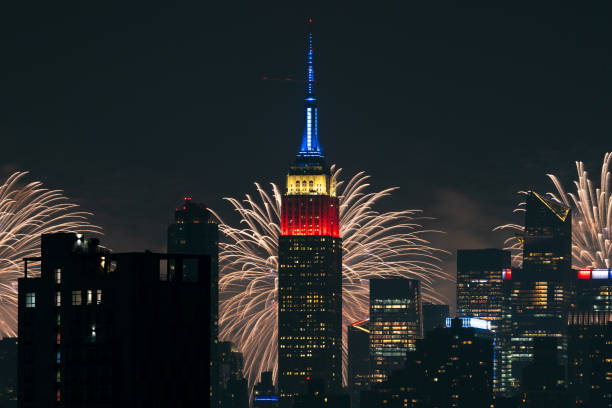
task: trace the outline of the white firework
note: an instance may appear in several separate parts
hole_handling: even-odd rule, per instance
[[[227,224],[216,214],[224,240],[220,244],[220,313],[219,317],[220,339],[233,341],[244,353],[244,371],[249,380],[250,390],[262,371],[272,371],[275,379],[277,367],[277,336],[278,238],[280,234],[281,189],[273,183],[269,192],[255,183],[259,197],[254,198],[247,194],[245,200],[226,198],[241,216],[241,225],[238,229]],[[343,332],[348,324],[367,318],[369,314],[369,279],[392,276],[417,279],[421,281],[424,301],[447,302],[446,298],[437,292],[434,285],[439,279],[454,281],[454,276],[442,270],[438,256],[446,252],[432,246],[424,236],[434,230],[424,230],[419,222],[425,219],[419,210],[405,210],[393,212],[379,212],[374,209],[380,199],[390,196],[395,187],[376,192],[368,192],[368,175],[360,171],[346,183],[338,182],[338,193],[340,201],[340,232],[343,248]],[[344,377],[346,379],[346,333],[343,334]],[[333,177],[338,181],[341,170],[332,166]]]
[[[551,199],[572,208],[572,266],[579,268],[610,268],[612,263],[612,243],[610,237],[610,233],[612,226],[612,199],[610,188],[610,164],[612,160],[612,153],[606,153],[602,164],[599,187],[595,186],[589,178],[583,162],[577,160],[576,165],[578,177],[574,182],[576,193],[567,193],[562,184],[555,175],[547,174],[556,188],[556,192],[546,194]],[[522,260],[522,242],[514,237],[510,237],[506,241],[507,248],[513,252],[513,261],[519,267]],[[495,229],[512,229],[520,236],[525,228],[517,224],[506,224]],[[520,203],[515,212],[524,212],[524,203]]]
[[[88,220],[89,213],[77,210],[78,205],[70,203],[60,190],[50,190],[42,187],[42,183],[37,181],[23,184],[22,180],[28,172],[14,172],[0,187],[0,335],[4,337],[12,337],[16,335],[17,329],[17,300],[16,283],[18,278],[22,277],[22,259],[26,257],[38,257],[40,252],[40,238],[41,234],[60,232],[81,232],[100,233],[100,228],[91,224]],[[32,272],[36,276],[36,267]]]

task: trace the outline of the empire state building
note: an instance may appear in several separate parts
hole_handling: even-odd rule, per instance
[[[328,391],[338,391],[342,384],[342,242],[339,232],[339,201],[336,195],[335,181],[325,160],[319,143],[317,127],[317,99],[314,93],[314,79],[312,33],[308,37],[306,81],[306,92],[304,102],[305,124],[300,148],[296,158],[287,175],[285,193],[282,199],[278,281],[279,288],[278,319],[278,380],[281,402],[306,391],[309,381],[324,381]]]

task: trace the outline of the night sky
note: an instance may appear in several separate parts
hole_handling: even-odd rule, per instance
[[[205,203],[228,219],[236,219],[222,197],[254,193],[253,181],[281,183],[298,149],[303,124],[302,109],[306,17],[315,19],[314,45],[319,109],[319,136],[329,163],[337,163],[348,175],[363,169],[371,175],[375,189],[398,185],[401,189],[381,205],[382,210],[420,208],[436,219],[425,226],[446,230],[446,236],[433,238],[436,244],[456,254],[456,248],[501,247],[504,235],[490,232],[495,225],[522,220],[511,215],[521,189],[553,190],[544,174],[555,173],[567,183],[575,176],[574,160],[582,160],[597,180],[604,152],[612,150],[610,21],[611,9],[512,4],[506,8],[474,7],[472,3],[407,2],[393,6],[327,6],[323,8],[266,6],[259,2],[232,3],[225,8],[211,7],[208,2],[179,6],[148,2],[114,7],[105,2],[86,2],[82,5],[40,1],[3,3],[0,13],[1,74],[0,79],[0,175],[4,177],[14,170],[28,170],[48,187],[61,189],[83,208],[94,212],[93,221],[104,228],[103,243],[115,250],[165,250],[165,229],[185,193]],[[455,272],[454,255],[444,258],[447,269]],[[295,79],[291,81],[262,81],[263,76]],[[454,286],[442,285],[441,290],[453,298]]]

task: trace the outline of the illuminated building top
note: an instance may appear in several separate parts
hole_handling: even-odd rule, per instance
[[[335,197],[336,193],[335,182],[325,161],[319,141],[317,121],[318,114],[317,107],[317,100],[314,94],[314,73],[312,33],[309,33],[307,43],[306,72],[306,89],[304,103],[304,127],[301,144],[294,164],[290,168],[287,178],[287,184],[286,195],[324,195]]]
[[[319,144],[317,126],[317,100],[314,94],[314,77],[313,52],[312,33],[308,33],[308,40],[306,80],[305,109],[305,125],[300,149],[297,157],[316,157],[323,158],[322,150]]]

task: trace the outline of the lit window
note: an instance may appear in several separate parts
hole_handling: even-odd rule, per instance
[[[35,293],[33,292],[29,292],[31,293],[26,293],[25,298],[25,307],[28,308],[34,308],[36,305]]]
[[[56,284],[60,284],[61,282],[61,268],[56,268],[55,271],[55,282]]]
[[[61,292],[57,291],[56,293],[55,300],[55,305],[58,307],[62,306],[61,305]]]
[[[92,304],[93,300],[93,291],[91,290],[87,290],[87,304],[90,305]]]
[[[102,300],[102,290],[100,289],[98,289],[96,295],[96,304],[99,305],[101,304]]]
[[[80,290],[76,291],[72,291],[72,305],[81,305],[82,303],[82,294]]]

